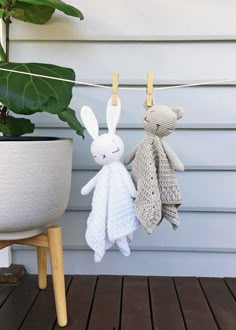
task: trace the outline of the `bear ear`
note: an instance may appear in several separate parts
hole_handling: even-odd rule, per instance
[[[176,115],[177,119],[179,119],[183,117],[184,113],[184,111],[182,107],[177,107],[174,109],[173,110]]]

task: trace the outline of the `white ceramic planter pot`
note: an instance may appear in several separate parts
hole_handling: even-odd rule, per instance
[[[42,138],[42,140],[30,137],[30,141],[20,137],[18,141],[12,140],[0,140],[0,239],[15,239],[24,238],[36,235],[44,231],[47,226],[51,224],[65,212],[69,199],[71,184],[72,162],[72,142],[70,139]]]

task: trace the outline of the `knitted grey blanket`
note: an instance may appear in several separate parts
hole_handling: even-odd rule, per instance
[[[158,136],[148,133],[143,138],[136,148],[135,155],[132,165],[132,175],[137,191],[137,196],[135,202],[135,208],[137,217],[149,234],[165,217],[171,224],[175,230],[179,224],[179,218],[177,210],[177,207],[180,206],[182,200],[176,177],[175,168],[175,164],[173,164],[173,158],[169,160],[168,155],[173,152],[167,144],[163,142]]]

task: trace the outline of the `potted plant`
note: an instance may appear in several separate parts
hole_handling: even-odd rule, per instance
[[[3,135],[0,139],[0,151],[1,155],[0,162],[0,239],[16,239],[29,237],[40,233],[50,224],[64,213],[68,203],[70,190],[72,163],[72,143],[70,139],[25,136],[21,135],[33,133],[34,125],[26,116],[39,112],[45,112],[58,116],[60,120],[64,121],[79,135],[83,136],[83,131],[74,111],[69,106],[72,95],[73,82],[76,76],[72,69],[49,64],[35,63],[11,63],[7,61],[8,57],[9,47],[6,47],[6,55],[2,46],[0,45],[1,58],[4,60],[0,62],[0,131]],[[44,24],[50,19],[56,9],[63,11],[67,15],[75,16],[83,19],[82,13],[77,9],[59,0],[0,0],[0,16],[6,24],[7,38],[9,37],[9,29],[12,17],[36,24]],[[23,115],[22,119],[19,115]]]

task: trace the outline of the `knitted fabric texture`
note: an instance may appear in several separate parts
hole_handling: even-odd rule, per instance
[[[156,226],[165,218],[171,223],[175,230],[179,224],[179,218],[177,208],[181,203],[181,196],[177,182],[175,171],[184,171],[184,166],[177,156],[167,143],[161,139],[173,132],[176,126],[176,121],[182,117],[184,109],[180,108],[171,109],[164,105],[155,105],[148,108],[144,115],[144,128],[147,133],[141,141],[131,153],[125,157],[124,161],[127,166],[133,159],[132,170],[132,174],[137,190],[137,196],[135,202],[135,209],[137,217],[147,231],[151,233]]]
[[[132,166],[132,173],[135,184],[137,188],[137,194],[135,202],[135,210],[138,218],[148,233],[151,233],[155,227],[159,224],[164,217],[176,228],[179,223],[179,219],[176,207],[178,207],[181,203],[181,195],[178,186],[175,173],[170,164],[160,139],[152,134],[148,133],[142,140],[137,148],[134,160]]]
[[[115,134],[120,115],[121,105],[119,98],[117,98],[117,106],[112,106],[112,98],[110,98],[107,104],[106,115],[108,129],[108,133],[99,135],[99,126],[96,117],[91,108],[87,106],[83,106],[81,110],[81,117],[84,124],[93,141],[90,149],[95,162],[104,166],[81,190],[81,195],[87,195],[95,188],[92,203],[92,210],[87,221],[86,240],[88,244],[94,251],[94,256],[95,262],[101,261],[106,251],[114,244],[116,244],[125,257],[130,254],[129,241],[133,238],[133,233],[140,225],[136,217],[134,207],[134,199],[136,196],[136,190],[133,182],[128,172],[120,160],[123,154],[124,146],[122,139]]]
[[[129,242],[132,238],[133,233],[140,225],[135,215],[134,204],[134,199],[131,195],[129,187],[133,187],[133,195],[136,192],[132,180],[123,164],[119,162],[115,162],[111,164],[104,166],[97,175],[96,183],[92,203],[92,210],[87,221],[86,240],[88,244],[95,252],[94,257],[96,262],[101,261],[106,251],[115,243],[123,254],[126,256],[130,255]],[[130,183],[126,181],[130,179]]]

